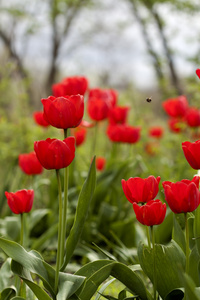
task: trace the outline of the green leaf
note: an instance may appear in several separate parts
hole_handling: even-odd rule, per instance
[[[101,295],[105,290],[112,282],[116,280],[115,278],[114,278],[110,280],[104,284],[103,285],[98,292],[95,298],[95,300],[99,300],[101,296]]]
[[[176,289],[172,291],[166,296],[167,297],[163,300],[182,300],[184,298],[184,294],[183,290],[179,289]]]
[[[199,287],[200,277],[199,266],[200,258],[199,253],[197,249],[196,244],[195,246],[192,250],[190,254],[189,261],[189,274],[193,280],[197,287],[198,285]]]
[[[198,250],[200,256],[200,205],[199,205],[195,212],[194,228],[194,233],[195,241],[197,246],[197,250]]]
[[[189,276],[186,274],[182,274],[183,276],[183,280],[185,288],[185,299],[188,300],[200,300],[200,290],[196,288],[194,283],[190,276]]]
[[[174,213],[173,219],[173,223],[174,225],[172,235],[173,240],[181,247],[185,254],[186,249],[186,246],[185,237],[180,225],[176,218],[176,216]]]
[[[51,238],[57,233],[58,229],[58,223],[57,223],[53,225],[47,230],[47,231],[34,241],[32,245],[32,248],[36,250],[40,249],[40,250],[44,248],[46,243],[45,242],[49,240]]]
[[[12,282],[13,272],[11,270],[10,263],[11,265],[11,260],[9,257],[3,264],[1,267],[0,272],[0,291],[1,291],[11,285],[13,281]]]
[[[169,246],[165,246],[157,244],[155,246],[156,267],[157,289],[158,292],[163,299],[173,290],[182,287],[182,284],[180,278],[180,274],[185,268],[185,256],[182,250],[177,243],[172,240],[171,244]],[[138,248],[138,256],[140,264],[144,272],[150,279],[153,283],[153,250],[146,246],[141,243]]]
[[[61,269],[63,271],[67,265],[73,253],[81,235],[83,228],[83,226],[87,217],[89,206],[95,189],[96,181],[96,174],[95,157],[94,157],[87,177],[81,190],[79,197],[74,223],[66,242],[66,254],[63,265]]]
[[[15,288],[16,287],[10,287],[6,288],[1,292],[0,297],[1,300],[8,300],[13,299],[14,295],[15,297],[17,292]]]
[[[76,272],[77,275],[81,275],[87,277],[86,282],[82,290],[78,292],[78,297],[82,300],[89,300],[94,294],[98,288],[99,285],[111,275],[112,276],[122,282],[126,287],[130,289],[130,291],[137,295],[143,300],[147,300],[147,292],[144,284],[140,277],[128,267],[124,264],[113,261],[105,260],[101,260],[93,262],[86,265]]]

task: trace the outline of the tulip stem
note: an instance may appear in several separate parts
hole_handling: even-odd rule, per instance
[[[21,216],[21,227],[20,238],[20,242],[21,246],[23,246],[24,238],[24,213],[21,213],[20,218]]]
[[[156,268],[156,262],[155,247],[155,236],[153,228],[153,226],[151,226],[151,232],[152,242],[153,258],[153,284],[154,296],[154,300],[156,300],[157,296],[156,298],[157,283]]]
[[[57,252],[56,265],[55,282],[55,292],[57,293],[58,288],[59,276],[59,271],[61,263],[61,246],[62,248],[61,240],[63,233],[62,218],[63,214],[62,203],[62,190],[60,176],[59,170],[56,170],[57,181],[58,185],[59,203],[59,217],[58,234],[58,243]]]
[[[189,257],[190,253],[189,242],[189,233],[188,218],[187,213],[183,214],[185,215],[185,226],[186,242],[186,271],[185,269],[187,275],[189,272]]]
[[[91,154],[92,158],[96,153],[95,154],[96,150],[97,139],[98,127],[98,123],[96,120],[94,128],[94,136],[93,140],[92,151],[93,153]]]
[[[149,230],[149,226],[144,226],[146,227],[146,231],[148,243],[149,249],[151,246],[151,244]]]

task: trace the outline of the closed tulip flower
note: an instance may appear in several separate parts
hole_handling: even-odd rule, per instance
[[[154,199],[156,196],[158,192],[159,188],[160,177],[155,178],[155,177],[151,175],[147,178],[143,179],[139,177],[131,178],[133,177],[129,178],[126,182],[123,178],[122,181],[122,187],[125,195],[129,202],[134,203],[139,203],[139,202],[143,203],[148,202]]]
[[[55,127],[64,129],[76,127],[81,123],[83,117],[84,111],[84,100],[83,96],[79,95],[75,95],[71,96],[59,97],[58,98],[51,96],[46,99],[41,100],[43,105],[44,111],[44,116],[47,121],[50,124]]]
[[[186,179],[182,180],[179,182],[174,183],[167,181],[162,182],[164,188],[165,198],[170,208],[175,214],[191,212],[195,210],[198,206],[200,202],[199,181],[199,176],[195,176],[191,181]]]
[[[18,190],[18,191],[14,193],[12,192],[5,192],[5,195],[7,199],[7,202],[12,212],[16,214],[29,213],[32,208],[34,196],[34,190],[28,190],[24,189],[22,190]]]
[[[140,137],[140,133],[141,129],[140,127],[136,127],[128,125],[124,125],[123,129],[124,131],[123,135],[122,136],[122,142],[126,143],[133,144],[139,141]]]
[[[96,121],[100,121],[106,119],[108,116],[109,111],[110,107],[110,104],[106,101],[104,101],[100,99],[96,98],[93,98],[88,101],[88,107],[87,105],[88,111],[88,113],[91,119]]]
[[[184,128],[184,123],[183,121],[176,118],[170,118],[168,121],[168,125],[170,130],[175,133],[180,133]]]
[[[104,170],[106,163],[106,159],[103,157],[96,157],[96,161],[94,162],[96,162],[96,166],[97,170],[102,171]]]
[[[75,156],[75,138],[73,137],[68,137],[62,141],[57,139],[51,139],[49,138],[45,140],[37,141],[34,142],[34,149],[38,158],[38,159],[42,165],[45,169],[59,169],[64,168],[71,164]]]
[[[199,140],[192,143],[188,141],[182,143],[182,147],[185,157],[192,168],[196,170],[200,169],[200,140]]]
[[[45,117],[44,119],[44,115],[43,111],[38,111],[34,112],[33,116],[35,123],[43,127],[47,127],[51,125],[46,121]]]
[[[78,94],[83,95],[86,93],[88,86],[88,80],[84,77],[79,76],[75,76],[73,77],[69,77],[65,78],[60,82],[52,85],[53,96],[58,97],[66,96],[67,95],[71,96],[72,95],[76,95]]]
[[[199,78],[200,80],[200,69],[196,69],[196,74]]]
[[[28,175],[34,175],[41,174],[43,170],[43,168],[37,157],[35,152],[33,150],[33,152],[25,154],[20,154],[18,160],[19,165],[22,171]]]
[[[87,131],[85,128],[81,128],[79,127],[75,129],[73,133],[75,138],[76,144],[77,147],[83,144],[85,140],[87,132]]]
[[[109,123],[112,124],[120,123],[121,124],[125,124],[126,122],[127,117],[129,109],[131,108],[127,106],[121,107],[123,106],[116,106],[112,108],[111,108],[109,112]]]
[[[163,107],[166,113],[171,117],[179,118],[184,117],[186,113],[188,108],[188,104],[187,99],[185,96],[179,96],[176,98],[172,98],[167,100],[163,102]]]
[[[197,110],[199,109],[193,107],[193,108],[188,109],[188,110],[185,117],[186,121],[188,125],[188,126],[192,127],[196,127],[200,126],[200,110]]]
[[[139,204],[133,203],[133,208],[136,215],[137,220],[142,224],[148,226],[152,226],[161,224],[164,220],[166,213],[166,206],[165,202],[164,205],[160,200],[156,199],[157,200],[152,200],[147,203],[147,204],[141,206],[137,205]]]
[[[117,101],[117,93],[116,91],[111,89],[107,89],[93,88],[94,89],[90,89],[88,97],[89,101],[94,98],[107,102],[109,106],[114,107],[116,105]]]
[[[162,138],[163,134],[164,131],[162,127],[158,126],[154,126],[154,127],[149,128],[149,136],[159,139]]]

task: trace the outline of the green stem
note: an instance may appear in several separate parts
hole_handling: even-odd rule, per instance
[[[58,287],[59,275],[59,271],[61,263],[61,238],[63,234],[62,219],[63,212],[62,205],[62,190],[60,176],[59,170],[56,170],[57,181],[58,185],[59,203],[59,217],[58,234],[58,243],[57,252],[56,265],[55,282],[55,291],[57,292]]]
[[[189,272],[189,257],[190,253],[189,242],[189,231],[188,220],[187,213],[183,214],[185,215],[185,229],[186,237],[185,235],[186,239],[186,271],[185,269],[187,275]]]
[[[153,257],[153,284],[154,296],[154,300],[156,300],[157,296],[156,298],[157,283],[156,268],[156,262],[155,247],[155,237],[154,233],[153,226],[151,226],[151,231],[152,241]]]
[[[91,156],[93,157],[96,153],[95,154],[96,150],[97,139],[98,127],[98,122],[96,121],[94,128],[94,135],[92,148],[92,152]]]
[[[20,238],[20,242],[21,246],[23,246],[24,240],[24,214],[23,213],[20,215],[21,219],[21,225]]]
[[[150,249],[151,245],[150,237],[149,230],[149,226],[145,226],[146,228],[146,233],[148,242],[148,246]]]

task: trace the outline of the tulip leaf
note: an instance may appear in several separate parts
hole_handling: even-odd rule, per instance
[[[12,297],[15,297],[17,292],[15,288],[16,287],[10,287],[6,288],[1,292],[0,297],[1,300],[9,300],[14,298]]]
[[[11,286],[13,281],[12,279],[13,275],[13,272],[11,270],[11,265],[10,267],[11,261],[11,260],[9,257],[3,264],[1,267],[0,272],[0,291],[1,291],[9,286]]]
[[[116,280],[117,279],[113,278],[107,282],[102,286],[98,292],[98,293],[95,298],[95,300],[99,300],[101,296],[101,295],[104,291],[112,282]]]
[[[195,241],[197,246],[197,250],[198,250],[200,256],[200,205],[199,205],[195,212],[194,228],[194,233]]]
[[[185,299],[200,300],[200,289],[195,287],[195,285],[191,277],[186,274],[181,275],[183,276],[183,280],[185,288]]]
[[[172,240],[171,244],[167,246],[156,244],[155,247],[155,252],[156,262],[155,260],[156,267],[157,289],[158,292],[163,299],[173,290],[182,287],[182,283],[180,279],[180,272],[184,272],[182,271],[185,270],[185,257],[184,253],[180,247],[176,242]],[[138,248],[138,256],[140,264],[144,272],[150,279],[153,283],[154,274],[153,276],[154,271],[153,264],[153,250],[146,246],[141,243]]]
[[[186,246],[185,237],[180,225],[176,218],[175,214],[174,213],[173,219],[173,223],[174,225],[172,235],[173,240],[181,247],[185,254],[186,249]]]
[[[61,270],[63,271],[67,265],[73,253],[81,235],[83,228],[83,226],[87,217],[88,212],[90,203],[95,189],[96,181],[96,174],[95,157],[94,157],[89,170],[88,175],[84,183],[80,193],[74,221],[74,223],[71,230],[66,242],[66,254],[63,265]]]
[[[97,290],[100,284],[110,276],[110,275],[122,282],[131,292],[139,296],[143,300],[148,300],[147,293],[144,283],[141,278],[127,266],[123,264],[114,261],[104,260],[100,260],[93,262],[89,263],[76,272],[75,274],[78,275],[86,276],[86,281],[84,286],[82,290],[78,292],[78,297],[82,300],[89,300],[94,294]]]
[[[189,261],[189,274],[193,280],[197,287],[198,285],[199,287],[200,277],[200,273],[199,266],[200,258],[196,245],[194,246],[190,254]]]
[[[184,297],[184,293],[182,289],[175,289],[169,293],[164,300],[182,300]]]
[[[0,246],[5,253],[13,259],[12,267],[12,271],[18,275],[24,280],[34,293],[37,293],[41,299],[49,299],[49,296],[39,289],[39,288],[32,280],[31,273],[35,274],[41,279],[46,290],[52,295],[53,299],[57,297],[54,289],[55,279],[55,270],[41,258],[40,254],[35,251],[28,252],[20,245],[14,242],[7,240],[3,238],[0,238]],[[72,296],[83,283],[86,277],[82,277],[74,275],[59,272],[58,299],[64,299],[59,296],[61,294],[67,296],[64,298]],[[63,293],[63,289],[65,290]]]

